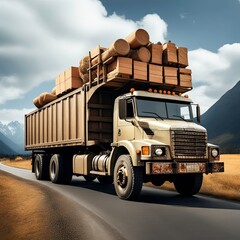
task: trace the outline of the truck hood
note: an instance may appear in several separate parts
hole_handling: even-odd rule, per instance
[[[206,129],[200,125],[197,124],[193,122],[182,121],[174,120],[151,120],[144,118],[140,118],[139,121],[140,126],[144,128],[150,128],[153,132],[157,131],[161,131],[178,130],[186,130],[193,131],[206,132]]]
[[[145,118],[141,118],[138,122],[141,128],[144,130],[145,134],[144,138],[153,139],[165,144],[169,145],[170,143],[170,132],[173,130],[191,131],[198,132],[206,132],[205,128],[193,122],[180,121],[176,120],[158,120],[152,119],[150,120]]]

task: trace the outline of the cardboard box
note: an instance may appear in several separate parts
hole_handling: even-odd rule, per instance
[[[162,58],[163,50],[163,46],[159,44],[152,44],[148,46],[149,51],[150,49],[151,54],[151,58],[150,62],[156,64],[162,65]]]
[[[163,44],[163,64],[166,65],[177,65],[178,63],[177,52],[177,48],[175,44],[170,42],[166,42],[168,43]]]
[[[178,78],[176,77],[164,76],[164,83],[167,84],[174,85],[178,85]]]
[[[117,72],[115,73],[118,74],[127,75],[131,76],[132,74],[132,60],[131,58],[121,57],[117,57],[117,59],[113,62],[107,66],[107,73],[109,73],[113,71]]]
[[[169,77],[177,77],[178,75],[178,68],[172,67],[164,67],[164,76]]]
[[[187,67],[188,65],[188,49],[184,47],[178,47],[177,50],[178,62],[179,66],[183,67]]]
[[[133,61],[134,68],[133,71],[133,77],[134,79],[143,80],[147,80],[147,63],[138,61]]]
[[[149,78],[148,78],[150,82],[161,83],[163,83],[163,67],[158,65],[150,64],[149,65]]]

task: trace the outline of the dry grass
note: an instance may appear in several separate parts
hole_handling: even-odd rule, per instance
[[[224,161],[225,165],[225,173],[218,173],[214,174],[204,175],[203,185],[200,192],[203,194],[234,200],[240,201],[240,154],[229,154],[221,155],[221,161]],[[20,157],[14,159],[16,160],[0,159],[4,164],[15,167],[27,169],[31,169],[31,160],[25,160]],[[175,190],[175,189],[172,183],[166,182],[163,186],[159,187],[162,189]]]
[[[0,159],[1,162],[6,165],[18,168],[28,169],[31,170],[32,168],[31,164],[31,160],[29,159],[22,159],[24,158],[17,156],[19,157],[15,157],[17,158],[10,160],[12,159],[8,159],[4,158]]]

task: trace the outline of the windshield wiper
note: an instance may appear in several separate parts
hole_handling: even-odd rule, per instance
[[[162,120],[164,120],[161,116],[154,112],[143,111],[142,113],[152,114],[156,116]]]
[[[172,115],[173,117],[177,117],[187,122],[187,120],[181,116],[177,115]]]

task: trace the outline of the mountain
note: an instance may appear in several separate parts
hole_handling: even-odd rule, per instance
[[[13,150],[13,146],[15,144],[10,141],[12,140],[10,140],[4,135],[0,132],[0,155],[14,155],[18,154]]]
[[[240,153],[240,105],[239,107],[240,101],[240,80],[236,85],[222,96],[206,113],[202,115],[202,119],[201,124],[207,128],[209,141],[210,142],[220,145],[222,152],[229,153]]]
[[[12,149],[13,152],[19,154],[24,154],[24,129],[23,124],[22,124],[17,121],[13,121],[7,124],[4,124],[0,122],[0,139],[1,143],[0,148],[0,153],[1,155],[4,151],[5,152],[6,146],[11,149]]]

